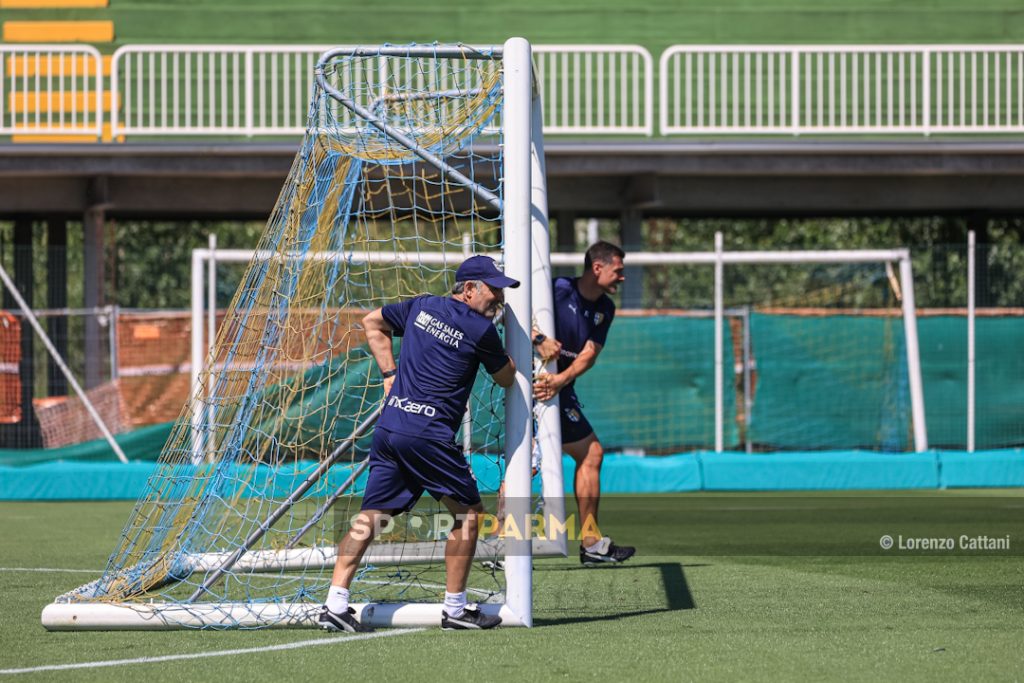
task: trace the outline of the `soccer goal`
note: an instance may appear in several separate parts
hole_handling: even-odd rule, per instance
[[[528,41],[513,38],[501,46],[392,46],[333,49],[319,59],[306,134],[256,252],[249,254],[233,298],[202,358],[192,397],[184,409],[101,577],[56,599],[41,615],[48,630],[311,627],[329,586],[336,544],[357,512],[366,474],[369,437],[382,404],[381,382],[357,322],[367,310],[408,296],[449,293],[457,265],[469,254],[484,253],[497,257],[523,286],[509,290],[501,324],[510,354],[520,370],[532,367],[531,324],[553,333],[541,126]],[[509,625],[531,625],[531,524],[538,487],[559,521],[563,518],[560,452],[544,458],[544,474],[534,479],[530,461],[534,445],[559,444],[556,408],[534,415],[528,369],[506,393],[481,374],[463,431],[467,455],[484,492],[506,485],[506,511],[481,529],[481,564],[470,574],[468,596]],[[361,622],[381,627],[439,625],[444,584],[443,542],[452,521],[429,499],[385,530],[370,550],[351,590]],[[534,421],[555,435],[534,440]],[[564,534],[552,540],[554,551],[566,552]],[[202,322],[192,329],[202,347]]]
[[[631,284],[641,291],[641,307],[618,311],[600,364],[578,380],[581,394],[588,397],[587,411],[607,448],[639,454],[670,454],[698,450],[762,452],[836,451],[921,452],[928,447],[911,258],[907,249],[808,251],[725,251],[719,234],[714,252],[627,253],[626,262],[634,271]],[[581,259],[576,255],[551,254],[553,265],[576,265]]]

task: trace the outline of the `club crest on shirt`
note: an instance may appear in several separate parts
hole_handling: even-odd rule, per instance
[[[565,410],[565,414],[568,420],[575,423],[580,421],[580,413],[574,408],[570,408]]]
[[[604,314],[600,312],[595,312],[594,317],[594,324],[599,326],[602,322],[604,318]]]

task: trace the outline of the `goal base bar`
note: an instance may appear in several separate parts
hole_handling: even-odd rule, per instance
[[[71,604],[53,603],[44,608],[41,616],[42,624],[48,631],[174,630],[206,628],[316,628],[320,605],[307,603],[273,603],[250,605],[234,603],[170,604],[150,603],[135,605],[88,603]],[[353,603],[353,607],[361,623],[377,628],[440,627],[443,604],[437,603]],[[506,605],[481,603],[480,608],[485,614],[496,614],[502,618],[502,626],[524,626],[523,620]]]

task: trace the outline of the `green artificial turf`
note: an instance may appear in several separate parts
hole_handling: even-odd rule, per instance
[[[605,531],[640,548],[636,557],[623,567],[582,569],[576,559],[534,559],[534,629],[507,628],[485,633],[455,633],[432,629],[357,642],[313,631],[127,632],[47,633],[39,624],[39,610],[57,594],[97,577],[89,573],[29,572],[15,568],[101,568],[130,510],[130,503],[2,503],[0,509],[5,529],[0,541],[0,669],[266,647],[315,639],[328,645],[196,659],[0,676],[12,680],[204,680],[403,681],[518,680],[1012,680],[1024,677],[1020,648],[1024,602],[1023,494],[1019,491],[960,492],[885,494],[700,494],[653,497],[606,497],[601,506]],[[963,551],[928,554],[881,550],[879,532],[910,536],[977,534],[1012,537],[1009,551],[972,555]]]

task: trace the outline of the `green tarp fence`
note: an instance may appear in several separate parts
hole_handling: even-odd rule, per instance
[[[668,452],[714,446],[714,319],[665,316],[634,318],[618,316],[612,325],[607,342],[594,367],[577,381],[576,388],[585,413],[606,449],[642,449],[648,452]],[[723,396],[725,414],[724,443],[736,443],[739,437],[735,416],[735,393],[728,388]],[[724,363],[727,387],[731,383],[734,364],[732,335],[727,325],[724,330]]]
[[[853,316],[812,317],[751,314],[751,339],[757,373],[750,433],[752,442],[783,450],[912,450],[902,322],[898,320]],[[642,449],[650,453],[673,453],[714,448],[714,409],[713,320],[670,316],[636,318],[618,317],[595,367],[576,383],[585,412],[608,449]],[[1010,448],[1024,444],[1024,317],[983,317],[977,319],[977,449]],[[922,317],[918,323],[929,442],[932,448],[960,450],[966,446],[966,319],[951,317]],[[100,440],[60,449],[0,450],[0,466],[28,465],[57,460],[86,462],[114,460],[107,442]],[[155,460],[172,429],[169,423],[140,429],[116,437],[130,460]],[[728,325],[725,331],[725,446],[736,450],[741,444],[735,387],[733,343]],[[326,392],[317,395],[330,405],[338,405],[338,398]],[[361,376],[367,372],[366,362],[356,364]]]

